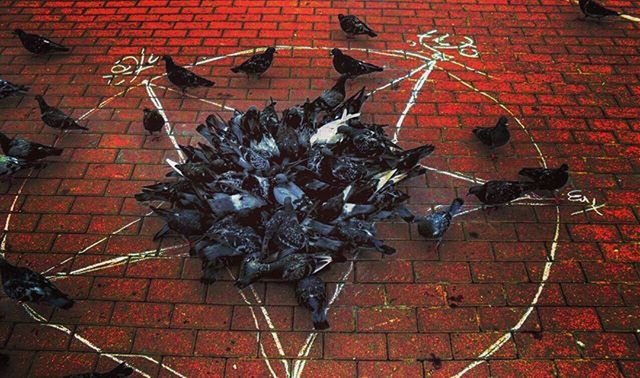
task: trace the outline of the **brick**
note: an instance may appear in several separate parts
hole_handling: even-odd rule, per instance
[[[360,334],[354,333],[348,334],[332,333],[325,336],[325,344],[324,357],[331,359],[348,359],[369,360],[375,360],[386,359],[387,352],[386,349],[386,342],[384,334]]]
[[[218,331],[199,331],[197,337],[195,347],[195,354],[201,356],[245,356],[247,357],[256,356],[257,350],[257,340],[254,332],[240,332]]]

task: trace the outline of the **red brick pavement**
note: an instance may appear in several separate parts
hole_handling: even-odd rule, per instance
[[[0,300],[0,348],[12,358],[0,375],[49,377],[114,366],[113,358],[127,361],[148,376],[386,376],[449,376],[465,371],[470,376],[640,376],[638,333],[640,326],[639,244],[640,162],[640,35],[638,26],[625,21],[583,22],[575,5],[563,0],[450,2],[446,1],[182,1],[0,1],[0,76],[32,87],[31,95],[0,102],[0,129],[5,132],[52,144],[57,135],[44,128],[32,94],[44,93],[48,100],[79,117],[94,109],[84,120],[91,132],[67,135],[56,143],[66,150],[46,168],[1,189],[2,225],[13,207],[6,240],[7,257],[41,271],[67,273],[120,257],[119,263],[55,281],[79,301],[71,311],[34,306],[40,323],[4,296]],[[131,197],[143,185],[164,177],[164,157],[176,157],[167,136],[156,142],[142,133],[141,108],[152,105],[140,82],[163,73],[162,65],[142,71],[138,78],[119,76],[109,84],[106,78],[116,61],[128,55],[173,53],[182,64],[256,47],[274,45],[420,51],[430,58],[431,52],[417,43],[417,35],[437,29],[424,43],[435,46],[434,38],[447,34],[453,46],[472,38],[480,55],[478,59],[448,49],[455,62],[438,62],[404,121],[399,140],[404,144],[434,142],[437,151],[425,161],[430,167],[484,178],[513,178],[522,165],[539,165],[540,153],[551,166],[567,161],[573,174],[556,214],[556,206],[513,206],[489,213],[477,211],[458,218],[439,251],[403,223],[380,224],[379,231],[399,252],[393,257],[363,251],[350,276],[342,279],[350,263],[337,264],[323,274],[331,294],[340,281],[347,284],[330,311],[331,330],[318,335],[305,353],[301,349],[311,330],[307,312],[295,305],[290,286],[275,282],[259,283],[241,296],[228,277],[206,288],[199,283],[199,262],[184,257],[185,247],[159,250],[182,243],[177,239],[164,240],[160,246],[150,240],[160,223]],[[228,68],[243,57],[219,59],[193,69],[217,82],[214,88],[192,91],[193,99],[164,89],[166,77],[153,82],[180,144],[190,142],[195,124],[219,108],[197,98],[242,108],[274,98],[282,108],[308,96],[315,96],[336,78],[326,49],[280,50],[272,69],[258,82],[231,74]],[[470,128],[492,122],[506,110],[478,91],[484,91],[518,117],[537,144],[512,120],[513,139],[493,162],[471,137]],[[421,211],[465,193],[470,182],[433,172],[409,185],[412,208]],[[396,88],[379,91],[364,108],[367,120],[396,125],[420,73]],[[416,58],[355,51],[351,54],[386,66],[386,73],[355,81],[348,89],[375,88],[425,63]],[[16,27],[43,33],[73,48],[69,55],[36,58],[25,52],[8,32]],[[346,40],[337,27],[337,12],[361,15],[381,35],[375,39]],[[576,214],[588,205],[569,201],[566,194],[574,189],[604,208]],[[640,15],[640,2],[622,0],[608,3]],[[145,251],[158,251],[152,259],[124,258]],[[489,354],[488,363],[477,363],[481,353]],[[501,339],[501,348],[486,349]],[[122,96],[112,97],[126,88],[133,88]],[[471,72],[460,64],[486,73]]]

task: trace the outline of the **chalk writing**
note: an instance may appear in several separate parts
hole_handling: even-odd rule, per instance
[[[118,60],[110,70],[111,74],[104,75],[103,78],[107,79],[109,85],[119,86],[126,82],[131,83],[135,81],[142,72],[151,68],[152,68],[159,59],[160,58],[152,54],[147,57],[145,54],[145,48],[142,48],[139,56],[126,56]]]
[[[418,41],[423,47],[427,48],[433,52],[433,58],[437,60],[449,60],[453,57],[443,52],[453,50],[463,57],[474,58],[479,58],[479,52],[473,38],[466,36],[460,37],[463,39],[452,44],[447,41],[452,37],[449,33],[439,35],[437,30],[435,29],[426,33],[418,35]]]
[[[566,194],[568,199],[571,202],[585,203],[588,204],[588,208],[571,213],[571,215],[576,215],[581,213],[585,214],[592,211],[600,216],[604,215],[598,210],[606,206],[606,203],[602,204],[597,204],[597,200],[594,198],[590,200],[587,196],[583,195],[581,190],[573,190]]]

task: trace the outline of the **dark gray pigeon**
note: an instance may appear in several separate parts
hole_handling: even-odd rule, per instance
[[[579,6],[583,14],[588,18],[600,19],[609,16],[619,16],[620,12],[610,9],[604,6],[593,0],[579,0]]]
[[[351,78],[375,72],[382,72],[383,68],[378,66],[355,59],[350,56],[345,54],[339,48],[335,48],[330,51],[333,56],[333,65],[337,72],[341,74],[345,74]]]
[[[345,84],[347,79],[348,79],[347,75],[341,75],[334,86],[330,89],[326,90],[317,98],[313,102],[314,107],[316,110],[329,111],[340,105],[344,101],[346,94]]]
[[[155,241],[163,237],[171,230],[187,237],[199,235],[208,229],[211,220],[204,215],[201,211],[194,210],[176,209],[169,210],[155,207],[150,207],[152,211],[163,219],[167,223],[155,235],[153,239]]]
[[[23,169],[31,167],[37,168],[41,168],[45,166],[45,163],[41,162],[28,162],[24,160],[9,156],[4,155],[0,155],[0,181],[11,180],[12,176],[17,172]]]
[[[60,156],[64,149],[43,145],[35,142],[31,142],[25,139],[19,138],[8,138],[5,134],[0,132],[0,146],[6,155],[22,159],[26,161],[31,162],[45,158],[49,156]]]
[[[264,276],[269,275],[275,275],[276,277],[286,281],[296,281],[316,273],[324,268],[332,261],[332,257],[328,254],[320,253],[315,254],[299,253],[290,254],[270,263],[265,263],[261,261],[262,257],[260,253],[254,253],[246,256],[241,265],[240,272],[235,285],[242,289]]]
[[[183,67],[176,64],[170,56],[163,56],[163,60],[165,61],[167,76],[169,81],[181,89],[184,94],[187,88],[208,87],[212,87],[215,83],[192,72]]]
[[[10,96],[18,94],[27,94],[29,87],[22,85],[17,85],[5,80],[0,79],[0,100]]]
[[[2,257],[0,257],[0,272],[2,276],[3,289],[7,296],[20,302],[41,303],[46,303],[55,307],[63,309],[70,309],[75,302],[58,289],[45,277],[27,268],[14,266]]]
[[[264,53],[254,55],[250,58],[239,65],[230,69],[235,73],[243,72],[249,77],[253,76],[258,77],[269,69],[273,61],[276,49],[272,47],[268,47]]]
[[[367,35],[371,37],[375,37],[378,35],[355,15],[348,15],[338,14],[338,17],[341,28],[347,35],[348,37],[352,37],[358,35]]]
[[[36,99],[39,105],[41,114],[41,118],[46,125],[53,128],[61,131],[72,130],[90,130],[86,127],[82,126],[75,120],[67,115],[59,109],[53,106],[49,106],[41,95],[37,95]]]
[[[89,373],[74,374],[65,376],[64,378],[125,378],[130,376],[135,371],[130,367],[128,366],[123,362],[113,369],[107,372],[103,373],[99,373],[95,372]]]
[[[312,314],[312,320],[314,325],[314,329],[319,330],[324,330],[330,328],[327,318],[328,307],[324,282],[319,277],[312,275],[302,279],[297,282],[296,291],[296,298],[299,304],[309,310]]]
[[[497,123],[494,127],[477,127],[473,129],[474,135],[484,144],[490,148],[491,151],[499,147],[503,146],[509,142],[510,138],[510,133],[507,127],[508,121],[507,117],[501,116]]]
[[[496,205],[505,204],[523,196],[526,193],[537,189],[537,185],[531,182],[505,181],[491,180],[482,185],[470,187],[467,195],[474,194],[483,203],[489,205]]]
[[[554,191],[560,189],[567,183],[569,176],[568,170],[569,168],[567,164],[563,164],[558,168],[524,168],[519,171],[519,175],[529,178],[537,185],[537,189]]]
[[[156,109],[151,110],[147,108],[143,108],[143,123],[145,130],[149,131],[150,135],[152,135],[156,132],[160,132],[162,129],[166,121],[159,111]]]
[[[299,251],[306,247],[308,243],[308,239],[297,218],[292,202],[291,197],[286,197],[284,201],[284,207],[274,213],[265,226],[264,238],[262,242],[262,251],[263,255],[267,255],[271,241],[278,248],[282,256],[290,253],[294,253]]]
[[[57,52],[66,52],[70,51],[70,49],[45,37],[34,34],[27,33],[23,30],[18,28],[13,31],[13,34],[18,36],[21,42],[25,49],[32,53],[37,54],[47,54]]]
[[[438,211],[421,218],[417,221],[418,227],[418,231],[423,237],[431,239],[432,238],[438,239],[438,244],[440,244],[445,233],[449,227],[453,216],[459,211],[464,202],[461,198],[456,198],[454,200],[446,211]]]

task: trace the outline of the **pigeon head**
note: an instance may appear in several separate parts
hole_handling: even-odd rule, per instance
[[[275,175],[274,179],[276,183],[276,184],[281,185],[286,184],[288,181],[288,179],[286,175],[282,173],[279,173]]]
[[[338,14],[339,21],[340,20],[342,20],[345,16],[342,14]]]
[[[173,59],[169,56],[165,56],[167,55],[163,56],[162,58],[168,66],[169,65],[174,65]]]
[[[560,168],[563,171],[568,171],[569,168],[567,164],[565,163],[561,165]]]
[[[467,196],[472,194],[477,195],[481,193],[484,187],[482,186],[471,186],[468,191]]]
[[[17,35],[21,35],[25,34],[24,30],[20,29],[21,28],[16,28],[12,33],[12,34]]]
[[[267,48],[265,52],[268,54],[272,55],[272,54],[276,53],[276,49],[274,47],[270,47],[268,48]]]
[[[343,54],[340,49],[336,48],[333,48],[331,51],[331,55],[335,56],[339,56],[343,55]]]
[[[37,101],[40,107],[40,109],[44,111],[45,110],[48,108],[48,105],[44,99],[42,95],[36,95],[35,98]]]
[[[507,126],[508,120],[506,116],[501,116],[498,121],[496,127],[506,128]]]
[[[151,112],[151,111],[150,109],[145,107],[143,110],[144,114],[147,114]]]

